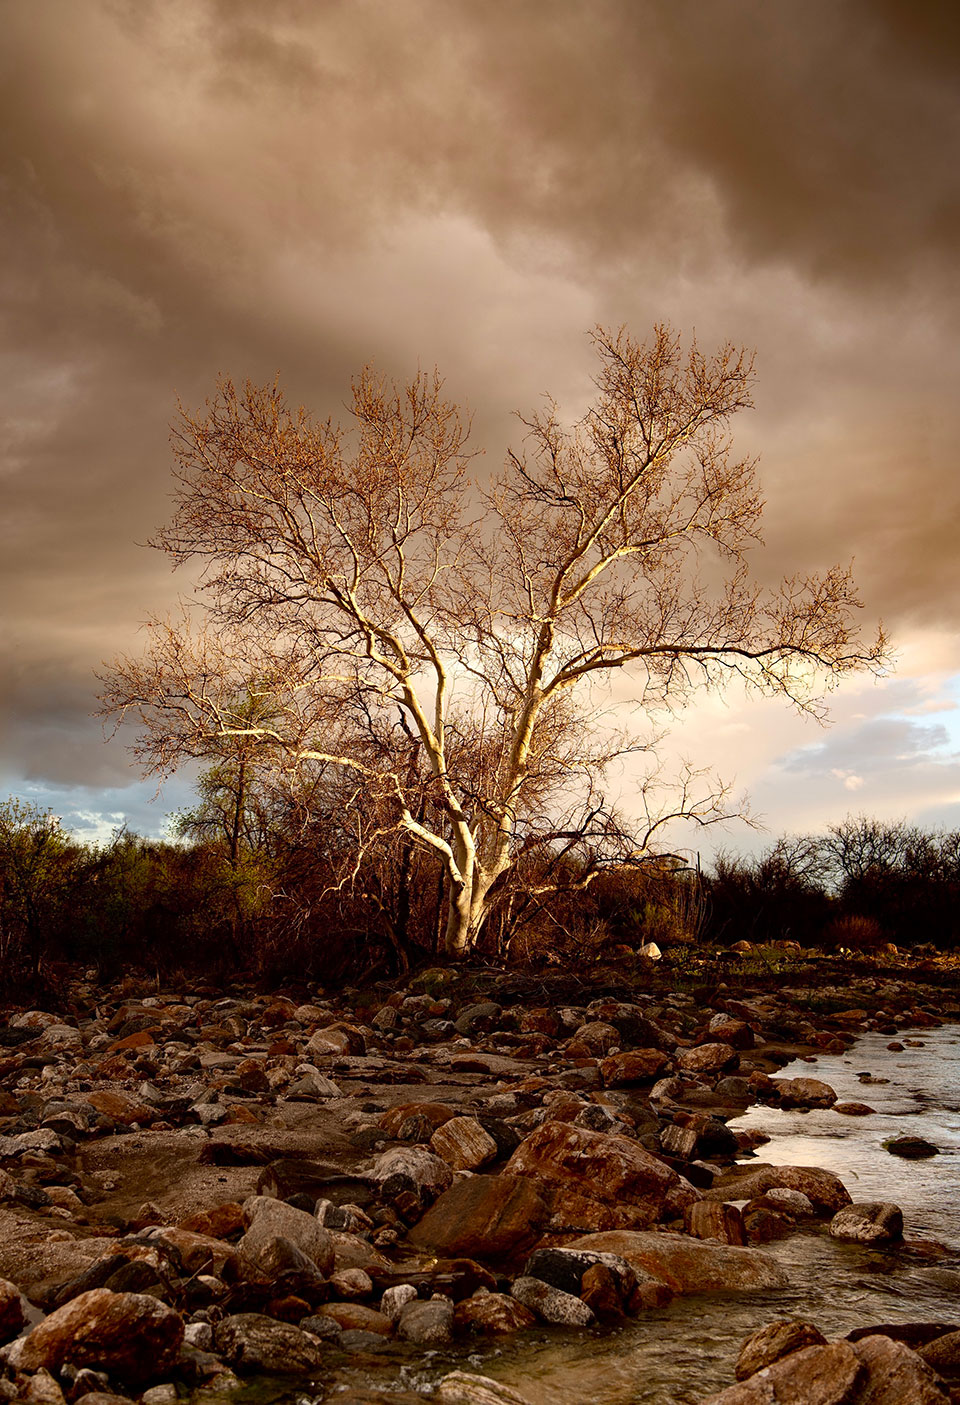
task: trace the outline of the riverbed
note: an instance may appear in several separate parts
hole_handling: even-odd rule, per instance
[[[336,1399],[337,1390],[371,1388],[429,1396],[435,1380],[453,1368],[473,1370],[508,1384],[536,1405],[690,1405],[733,1381],[733,1363],[743,1339],[764,1323],[783,1316],[808,1318],[830,1339],[866,1324],[934,1321],[960,1326],[960,1196],[957,1173],[960,1150],[960,1027],[953,1025],[916,1034],[916,1045],[889,1052],[890,1036],[865,1035],[848,1053],[791,1064],[787,1075],[809,1074],[833,1086],[841,1102],[865,1102],[876,1110],[870,1116],[848,1117],[831,1110],[800,1112],[757,1106],[731,1124],[737,1130],[761,1130],[772,1138],[755,1155],[758,1162],[820,1166],[838,1173],[855,1201],[888,1200],[902,1207],[905,1220],[905,1246],[882,1252],[834,1242],[822,1226],[765,1247],[788,1271],[791,1287],[779,1292],[700,1296],[680,1300],[618,1328],[579,1333],[545,1329],[496,1346],[489,1344],[404,1361],[399,1355],[343,1361],[322,1397],[301,1389],[265,1394],[262,1387],[232,1393],[233,1405],[248,1401],[302,1402]],[[888,1153],[882,1143],[904,1132],[922,1136],[940,1148],[940,1154],[925,1161],[905,1161]]]

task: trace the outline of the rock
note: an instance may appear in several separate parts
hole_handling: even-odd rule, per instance
[[[743,1246],[746,1242],[743,1220],[740,1211],[736,1206],[722,1202],[700,1201],[688,1207],[684,1215],[684,1226],[688,1234],[702,1240],[711,1240],[730,1245]]]
[[[0,1344],[7,1342],[18,1335],[25,1322],[19,1287],[13,1283],[0,1277]]]
[[[419,1146],[404,1146],[385,1151],[377,1157],[370,1172],[371,1178],[385,1186],[394,1176],[406,1181],[420,1194],[426,1193],[431,1199],[450,1187],[453,1181],[453,1173],[450,1166],[438,1156]]]
[[[313,1216],[286,1203],[266,1196],[253,1196],[244,1202],[243,1209],[249,1227],[236,1246],[245,1257],[257,1263],[261,1251],[269,1241],[279,1238],[288,1240],[314,1263],[322,1274],[328,1274],[333,1270],[335,1261],[334,1242],[331,1233],[322,1227]]]
[[[585,1236],[572,1242],[568,1248],[616,1254],[626,1260],[635,1271],[639,1270],[660,1280],[677,1293],[692,1293],[716,1291],[747,1291],[788,1286],[787,1272],[773,1260],[757,1250],[700,1240],[676,1233],[645,1231],[614,1231]]]
[[[472,1296],[457,1303],[454,1313],[454,1329],[456,1333],[477,1332],[494,1335],[511,1333],[535,1325],[536,1317],[529,1309],[505,1294],[480,1290]]]
[[[882,1243],[901,1238],[903,1231],[903,1213],[895,1204],[883,1202],[853,1203],[838,1211],[830,1222],[829,1231],[832,1238],[864,1244]]]
[[[454,1117],[437,1128],[430,1140],[431,1149],[455,1170],[475,1170],[496,1158],[498,1153],[497,1142],[484,1129],[476,1119],[469,1117]]]
[[[906,1159],[924,1159],[939,1154],[939,1149],[933,1144],[920,1136],[903,1135],[882,1143],[885,1149],[891,1154]]]
[[[157,1109],[119,1090],[101,1089],[85,1094],[85,1101],[113,1122],[125,1126],[136,1124],[147,1125],[157,1120],[160,1114]]]
[[[716,1042],[701,1045],[691,1048],[678,1050],[676,1057],[677,1065],[682,1071],[694,1073],[715,1073],[735,1071],[739,1066],[739,1053],[727,1043]]]
[[[44,1367],[57,1372],[68,1359],[73,1365],[99,1367],[135,1383],[164,1374],[174,1366],[183,1338],[183,1326],[177,1313],[150,1295],[134,1293],[115,1293],[103,1287],[79,1295],[36,1325],[18,1345],[17,1367],[31,1371]]]
[[[527,1248],[537,1236],[547,1217],[547,1207],[532,1179],[505,1173],[499,1176],[473,1176],[459,1181],[441,1195],[409,1234],[413,1245],[444,1255],[500,1259]]]
[[[625,1087],[653,1081],[659,1078],[670,1063],[669,1056],[657,1049],[638,1049],[608,1056],[601,1061],[600,1070],[604,1086],[612,1088]]]
[[[857,1405],[945,1405],[946,1396],[937,1383],[934,1373],[921,1356],[902,1343],[880,1335],[873,1335],[854,1343],[852,1349],[865,1370],[866,1378],[859,1388],[857,1396]]]
[[[454,1026],[458,1034],[468,1037],[481,1030],[486,1031],[492,1029],[501,1016],[501,1006],[492,1001],[475,1003],[462,1011],[454,1022]]]
[[[942,1333],[934,1340],[919,1347],[918,1353],[934,1370],[954,1374],[960,1369],[960,1329]]]
[[[756,1039],[753,1031],[746,1022],[723,1013],[717,1013],[710,1019],[707,1032],[716,1040],[726,1044],[739,1051],[749,1050],[755,1047]]]
[[[258,1313],[243,1313],[226,1317],[215,1327],[216,1348],[231,1365],[240,1370],[276,1374],[304,1374],[317,1371],[323,1360],[321,1349],[299,1328]]]
[[[738,1167],[716,1181],[710,1189],[704,1192],[704,1199],[739,1200],[752,1199],[778,1187],[802,1191],[819,1213],[834,1213],[851,1203],[851,1197],[838,1177],[824,1168],[761,1165],[750,1167]]]
[[[417,1289],[411,1284],[401,1284],[388,1288],[383,1294],[380,1310],[391,1322],[395,1322],[398,1318],[403,1307],[418,1297]]]
[[[506,1174],[529,1176],[604,1203],[624,1202],[640,1211],[647,1223],[653,1223],[660,1215],[669,1191],[678,1187],[681,1181],[677,1174],[628,1138],[619,1135],[592,1132],[549,1120],[524,1140],[507,1163]]]
[[[758,1205],[788,1215],[794,1219],[802,1219],[815,1216],[816,1211],[808,1196],[797,1190],[786,1187],[773,1187],[757,1200],[751,1202],[751,1205]]]
[[[684,1160],[692,1159],[696,1152],[698,1139],[696,1131],[692,1128],[669,1125],[662,1131],[660,1139],[661,1147],[665,1155]]]
[[[799,1077],[773,1080],[781,1099],[781,1105],[785,1108],[797,1107],[804,1108],[828,1108],[837,1102],[837,1095],[835,1090],[825,1083],[814,1078]]]
[[[320,1315],[335,1322],[341,1330],[361,1330],[374,1333],[381,1336],[390,1336],[393,1330],[393,1320],[385,1314],[367,1306],[354,1302],[338,1302],[325,1304]]]
[[[838,1114],[848,1116],[860,1116],[875,1115],[875,1109],[865,1103],[852,1101],[842,1103],[838,1102],[833,1105],[833,1111]]]
[[[603,1021],[591,1021],[580,1025],[567,1047],[568,1054],[582,1057],[602,1057],[622,1044],[622,1036],[616,1027]]]
[[[545,1322],[557,1325],[583,1327],[591,1325],[595,1320],[594,1312],[580,1299],[536,1278],[523,1276],[515,1280],[511,1286],[511,1296]]]
[[[454,1313],[453,1303],[444,1298],[435,1298],[428,1301],[413,1301],[404,1306],[397,1321],[397,1332],[403,1339],[427,1348],[438,1348],[449,1344],[453,1337]]]
[[[858,1403],[863,1399],[860,1393],[853,1394],[863,1370],[855,1349],[846,1341],[805,1347],[775,1361],[750,1378],[702,1401],[702,1405],[848,1405],[854,1397]],[[907,1397],[899,1405],[907,1405]]]
[[[579,1297],[591,1310],[598,1319],[622,1319],[625,1315],[625,1302],[620,1290],[618,1279],[606,1265],[598,1263],[587,1269],[582,1278]]]
[[[734,1372],[737,1380],[742,1381],[781,1358],[804,1347],[816,1345],[826,1345],[826,1339],[814,1325],[798,1319],[777,1320],[764,1326],[750,1336],[742,1345],[735,1364]]]
[[[457,1370],[443,1377],[436,1387],[434,1397],[441,1405],[528,1405],[527,1399],[508,1387],[489,1378]]]
[[[373,1281],[367,1272],[359,1268],[345,1268],[332,1274],[329,1281],[329,1286],[332,1294],[339,1298],[350,1300],[372,1296],[373,1290]]]
[[[579,1295],[584,1275],[593,1267],[602,1266],[615,1275],[621,1296],[628,1297],[638,1282],[636,1272],[625,1259],[615,1254],[561,1247],[535,1250],[524,1267],[524,1276],[535,1278],[574,1296]]]

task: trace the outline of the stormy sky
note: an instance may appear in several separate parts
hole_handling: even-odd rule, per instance
[[[960,826],[960,473],[960,160],[960,8],[951,0],[339,0],[5,0],[0,51],[0,401],[0,789],[48,804],[80,833],[104,834],[122,818],[150,833],[190,794],[185,780],[170,782],[156,802],[118,739],[106,745],[93,713],[100,661],[138,647],[138,626],[186,587],[144,542],[169,514],[169,427],[178,398],[197,406],[221,373],[282,381],[293,399],[336,414],[365,361],[399,377],[438,364],[451,394],[472,406],[477,437],[493,467],[518,435],[512,411],[534,407],[547,390],[574,414],[590,392],[589,327],[625,324],[638,336],[663,319],[708,345],[729,339],[757,350],[757,407],[735,425],[738,446],[759,454],[766,501],[763,577],[854,560],[869,620],[883,616],[899,658],[893,678],[843,685],[826,732],[774,702],[706,699],[676,723],[669,754],[718,768],[750,795],[771,832],[816,828],[854,812]],[[735,848],[758,842],[734,830],[724,840]]]

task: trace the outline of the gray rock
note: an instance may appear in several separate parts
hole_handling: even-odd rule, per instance
[[[263,1247],[268,1241],[281,1237],[290,1241],[310,1259],[323,1274],[329,1274],[334,1266],[334,1243],[331,1233],[322,1227],[313,1216],[282,1201],[264,1196],[252,1196],[243,1203],[244,1217],[250,1226],[237,1245],[244,1256],[256,1262]]]
[[[436,1387],[434,1398],[442,1405],[529,1405],[528,1399],[501,1383],[489,1378],[458,1370],[443,1377]]]
[[[444,1298],[435,1298],[428,1301],[411,1301],[402,1308],[397,1319],[397,1330],[399,1335],[406,1340],[421,1346],[433,1348],[449,1344],[453,1337],[454,1308],[452,1302]]]
[[[832,1238],[863,1244],[882,1243],[901,1238],[903,1231],[903,1213],[895,1204],[884,1202],[863,1202],[845,1207],[836,1213],[830,1223],[829,1231]]]
[[[543,1321],[557,1325],[584,1327],[591,1325],[595,1320],[594,1312],[580,1299],[537,1278],[524,1276],[515,1280],[510,1289],[511,1296]]]
[[[217,1349],[231,1365],[240,1370],[281,1374],[305,1374],[318,1370],[323,1359],[320,1347],[297,1327],[257,1313],[245,1313],[226,1317],[217,1326],[215,1336]]]

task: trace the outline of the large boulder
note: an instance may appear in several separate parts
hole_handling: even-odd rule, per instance
[[[329,1274],[334,1268],[334,1244],[330,1232],[321,1226],[313,1216],[282,1201],[265,1196],[253,1196],[243,1203],[244,1215],[249,1227],[238,1243],[238,1247],[243,1256],[255,1262],[259,1259],[261,1251],[268,1242],[282,1237],[289,1241],[312,1261],[322,1274]]]
[[[417,1246],[445,1256],[501,1259],[523,1251],[533,1243],[547,1218],[548,1208],[533,1181],[527,1177],[504,1174],[499,1176],[475,1175],[459,1181],[441,1195],[409,1234],[410,1240]]]
[[[746,1380],[704,1400],[701,1405],[848,1405],[855,1399],[858,1403],[864,1398],[856,1388],[865,1371],[854,1347],[843,1341],[831,1344],[807,1346],[777,1360]],[[899,1398],[899,1405],[906,1405],[913,1397]]]
[[[788,1287],[789,1280],[785,1270],[760,1250],[717,1243],[674,1233],[646,1231],[614,1231],[587,1235],[573,1241],[567,1248],[619,1255],[634,1269],[657,1278],[678,1294],[720,1291],[745,1291]]]
[[[808,1077],[772,1079],[781,1098],[781,1105],[785,1108],[797,1107],[806,1109],[831,1107],[837,1102],[837,1095],[834,1089],[823,1081]]]
[[[19,1370],[35,1371],[44,1368],[57,1373],[67,1360],[76,1366],[104,1369],[122,1379],[136,1383],[165,1375],[176,1363],[183,1338],[183,1325],[178,1313],[148,1294],[118,1293],[100,1287],[77,1296],[35,1326],[16,1346],[14,1363]]]
[[[948,1397],[937,1382],[935,1374],[919,1354],[902,1343],[881,1335],[872,1335],[853,1344],[853,1349],[867,1376],[857,1393],[857,1405],[944,1405]]]
[[[322,1353],[316,1342],[297,1327],[257,1313],[243,1313],[226,1317],[216,1326],[215,1337],[217,1349],[231,1365],[240,1370],[276,1374],[307,1374],[316,1371],[322,1363]]]
[[[836,1174],[822,1168],[808,1167],[776,1166],[762,1164],[751,1167],[736,1167],[716,1181],[703,1195],[707,1200],[752,1200],[775,1188],[785,1188],[799,1191],[806,1195],[817,1212],[832,1215],[845,1206],[851,1204],[851,1197]]]
[[[754,1332],[742,1345],[735,1364],[735,1375],[738,1380],[745,1380],[783,1357],[808,1346],[826,1345],[826,1339],[814,1325],[799,1319],[788,1319],[771,1322]]]
[[[648,1225],[658,1220],[672,1191],[677,1191],[682,1183],[676,1172],[631,1140],[617,1134],[594,1132],[557,1121],[548,1121],[523,1140],[506,1165],[506,1172],[511,1175],[533,1178],[546,1187],[563,1190],[609,1205],[622,1202],[634,1208]]]

